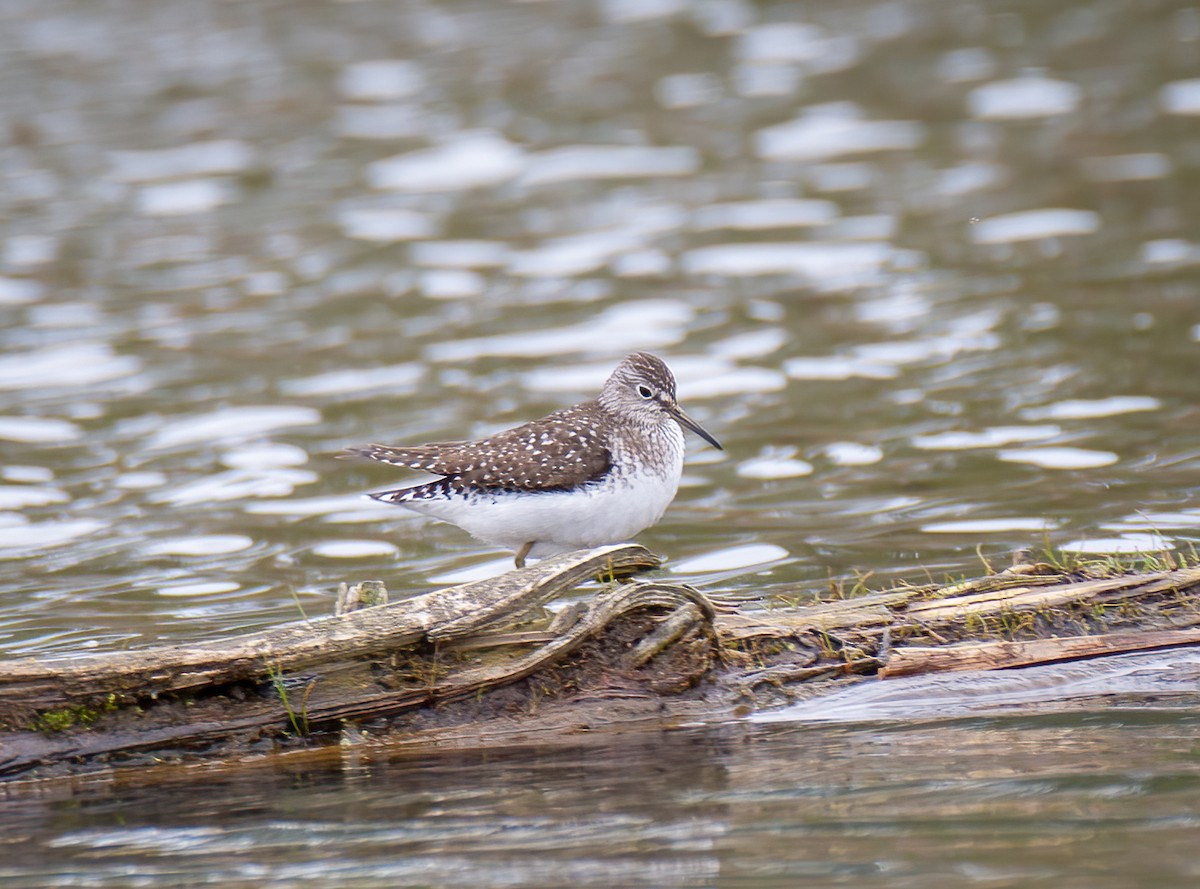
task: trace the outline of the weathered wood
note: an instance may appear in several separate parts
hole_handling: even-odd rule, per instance
[[[429,628],[415,637],[412,622],[384,613],[390,608],[402,610],[412,599],[290,628],[284,638],[293,648],[274,648],[272,657],[300,650],[287,671],[264,660],[255,675],[260,685],[238,695],[196,698],[181,707],[167,700],[157,706],[143,699],[144,710],[130,719],[125,707],[98,707],[95,713],[107,730],[60,732],[48,736],[38,731],[7,730],[0,753],[0,775],[18,774],[40,765],[87,760],[110,754],[189,749],[267,730],[304,736],[320,728],[391,715],[422,705],[460,700],[517,681],[563,659],[618,619],[637,612],[678,614],[686,610],[710,621],[713,608],[692,588],[659,583],[616,584],[603,590],[582,609],[571,610],[571,619],[556,621],[557,633],[500,634],[492,656],[441,659],[441,646],[430,638],[445,626],[453,628],[446,648],[466,652],[465,640],[478,649],[487,636],[463,637],[471,620],[487,626],[497,622],[497,601],[518,617],[531,607],[598,573],[609,577],[657,561],[647,550],[631,546],[568,554],[490,582],[446,590],[455,605],[418,598],[419,622]],[[365,645],[338,644],[336,651],[316,651],[299,630],[336,624],[339,633],[347,633],[345,622],[371,628]],[[402,629],[390,638],[428,643],[422,656],[409,649],[399,661],[396,652],[376,645],[381,626]],[[218,643],[197,647],[149,649],[155,664],[176,655],[191,656],[199,648],[208,653]],[[98,655],[84,658],[93,670],[115,665],[125,670],[125,659]],[[248,642],[279,633],[240,637],[232,648],[239,665]],[[11,685],[21,687],[32,667],[24,658]],[[465,615],[459,606],[469,602],[480,610]],[[213,670],[208,673],[227,683],[229,673]],[[439,624],[427,616],[434,612],[451,620]],[[178,674],[161,670],[156,676]]]
[[[1131,575],[1036,587],[1022,585],[996,588],[984,592],[935,599],[910,604],[905,611],[908,616],[929,622],[958,619],[970,615],[990,614],[1001,610],[1012,612],[1046,610],[1070,603],[1081,604],[1136,590],[1143,595],[1190,587],[1200,582],[1200,569],[1190,568],[1164,573],[1149,579],[1143,575]]]
[[[1200,644],[1200,629],[1129,632],[1011,642],[983,642],[944,647],[913,647],[894,649],[879,673],[880,678],[892,678],[923,673],[974,670],[1006,669],[1037,664],[1086,659],[1113,654],[1162,649]]]
[[[0,662],[0,725],[18,725],[34,713],[61,707],[114,700],[119,703],[239,681],[262,680],[332,662],[375,657],[425,640],[458,638],[500,622],[512,624],[520,615],[598,574],[617,576],[659,564],[659,558],[638,545],[618,545],[553,557],[526,568],[486,580],[427,593],[382,606],[290,624],[275,629],[200,643],[64,657],[30,657]]]
[[[803,607],[792,611],[753,612],[744,614],[720,614],[716,623],[719,633],[732,640],[775,637],[788,637],[807,632],[828,632],[848,628],[882,627],[892,623],[896,618],[893,610],[881,604],[871,607],[855,607],[851,602],[837,602]]]
[[[39,732],[9,732],[0,755],[0,776],[18,774],[38,766],[68,760],[85,760],[116,753],[127,754],[148,750],[192,748],[270,726],[283,727],[291,723],[297,734],[307,734],[310,728],[343,720],[358,721],[391,714],[426,704],[458,700],[520,680],[564,658],[619,617],[644,609],[673,610],[674,614],[688,608],[701,615],[711,615],[711,608],[702,595],[688,587],[648,583],[632,583],[602,592],[568,630],[536,649],[474,667],[448,668],[443,676],[413,687],[381,689],[368,679],[367,664],[357,671],[351,684],[343,677],[315,672],[308,680],[303,698],[290,703],[278,695],[240,703],[233,714],[224,713],[213,719],[210,712],[179,724],[149,724],[134,731],[69,733],[48,737]]]
[[[386,587],[381,581],[367,580],[354,584],[340,583],[334,610],[334,616],[340,616],[359,609],[384,605],[388,603],[388,593]]]
[[[590,577],[614,578],[658,562],[641,547],[617,546],[556,557],[499,577],[247,635],[136,651],[0,661],[0,775],[139,751],[242,750],[256,738],[295,743],[384,716],[393,734],[412,722],[433,737],[469,737],[473,718],[491,725],[508,718],[515,700],[521,724],[543,698],[585,708],[584,724],[635,723],[687,712],[690,718],[719,718],[747,705],[763,706],[850,674],[904,675],[915,671],[998,668],[1200,643],[1200,568],[1087,579],[1049,575],[1050,565],[1025,565],[948,587],[910,586],[848,599],[765,609],[714,602],[690,587],[665,582],[612,584],[546,618],[541,605]],[[354,608],[385,592],[366,580],[345,591],[342,608]],[[704,692],[669,706],[660,698],[677,694],[707,676]],[[505,697],[484,694],[535,675],[535,681]],[[545,723],[567,727],[570,718]],[[1064,637],[1030,639],[1032,633]],[[950,646],[968,637],[976,644]]]

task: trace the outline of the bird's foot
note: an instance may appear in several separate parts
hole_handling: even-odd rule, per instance
[[[535,541],[529,541],[522,545],[520,549],[516,553],[514,559],[515,567],[519,569],[525,567],[525,560],[535,543]]]

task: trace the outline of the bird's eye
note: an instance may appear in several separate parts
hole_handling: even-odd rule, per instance
[[[653,390],[644,384],[637,387],[638,394],[645,399],[650,399],[653,395]]]

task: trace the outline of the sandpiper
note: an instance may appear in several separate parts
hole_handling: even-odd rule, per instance
[[[623,359],[604,384],[598,397],[480,440],[432,443],[407,447],[377,445],[347,449],[348,454],[438,475],[437,480],[369,495],[379,501],[396,504],[459,526],[481,541],[514,550],[516,567],[524,567],[526,557],[540,558],[562,552],[625,541],[658,521],[674,498],[681,478],[686,427],[720,450],[722,445],[678,406],[674,376],[661,358],[639,351]]]

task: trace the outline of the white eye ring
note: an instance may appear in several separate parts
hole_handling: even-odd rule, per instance
[[[645,385],[639,385],[637,388],[638,394],[645,399],[650,399],[654,394],[652,389]]]

